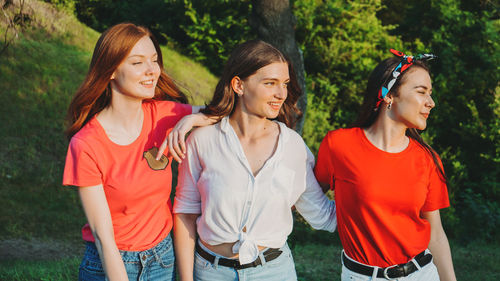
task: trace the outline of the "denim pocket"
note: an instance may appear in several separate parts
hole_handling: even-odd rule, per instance
[[[285,246],[281,248],[282,253],[278,257],[273,260],[266,262],[265,266],[268,267],[283,267],[287,268],[291,267],[295,268],[294,262],[291,251],[288,247],[289,246]]]
[[[87,242],[86,247],[85,253],[79,268],[79,274],[80,280],[104,280],[105,274],[101,261],[94,243]]]
[[[156,259],[162,268],[170,268],[174,266],[175,264],[175,258],[172,239],[170,235],[169,235],[158,245],[157,245],[155,250]]]
[[[174,266],[175,262],[175,259],[173,250],[169,250],[171,251],[166,251],[163,253],[159,255],[159,262],[162,268],[169,268]]]
[[[195,256],[194,267],[195,271],[198,270],[205,270],[211,268],[212,268],[212,263],[211,263],[202,257],[196,252],[195,251]]]
[[[85,280],[89,279],[88,275],[89,276],[98,277],[103,277],[104,279],[105,273],[101,262],[93,261],[88,259],[84,259],[81,264],[80,267],[80,277],[87,276],[82,279]],[[93,280],[95,279],[90,279]]]

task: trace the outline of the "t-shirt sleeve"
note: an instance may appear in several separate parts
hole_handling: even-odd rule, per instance
[[[102,183],[102,174],[98,167],[94,152],[86,142],[80,139],[73,137],[69,144],[65,165],[63,177],[63,185],[79,186],[81,187],[98,185]]]
[[[447,188],[446,184],[440,173],[438,167],[434,163],[431,157],[430,161],[430,165],[429,180],[427,197],[423,207],[422,206],[422,211],[433,211],[450,206]],[[439,164],[441,168],[443,167],[440,158],[436,155]]]
[[[190,115],[192,112],[192,106],[189,104],[184,104],[176,102],[170,101],[158,101],[157,104],[158,111],[161,116],[172,116],[174,125],[181,119],[187,115]]]
[[[329,140],[332,133],[328,133],[324,138],[320,146],[318,153],[318,159],[315,166],[314,171],[316,178],[320,184],[328,184],[332,190],[334,187],[333,175],[334,175],[333,171],[333,167],[331,159],[332,157],[330,149]]]
[[[176,189],[173,211],[173,213],[178,213],[201,214],[201,200],[200,193],[197,187],[197,183],[201,173],[202,169],[196,145],[193,134],[188,137],[186,144],[187,148],[187,153],[186,157],[179,166],[178,173],[178,183]]]

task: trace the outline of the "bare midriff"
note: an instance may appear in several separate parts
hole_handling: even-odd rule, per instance
[[[236,242],[228,243],[224,243],[216,245],[210,245],[204,241],[200,239],[201,243],[208,249],[213,252],[224,257],[232,259],[237,259],[239,255],[238,254],[234,254],[232,250],[233,246]],[[259,251],[260,251],[266,248],[265,246],[258,246]]]

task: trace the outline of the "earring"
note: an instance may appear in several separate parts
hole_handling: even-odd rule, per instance
[[[388,110],[390,110],[392,105],[392,101],[390,101],[387,107]]]

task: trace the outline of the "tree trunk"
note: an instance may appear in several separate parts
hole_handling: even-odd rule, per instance
[[[305,83],[305,73],[302,53],[295,39],[295,30],[296,19],[292,13],[289,0],[252,0],[253,9],[250,21],[251,26],[253,27],[260,39],[273,45],[281,51],[291,60],[295,70],[299,84],[303,93],[298,102],[298,108],[302,111],[304,115],[297,124],[295,130],[301,134],[302,132],[307,103],[307,97]]]

